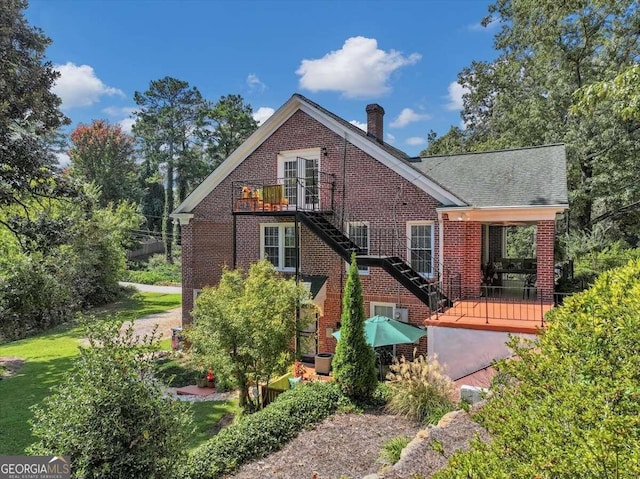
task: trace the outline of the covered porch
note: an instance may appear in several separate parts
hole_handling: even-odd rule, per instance
[[[499,208],[442,208],[438,210],[441,233],[440,237],[445,277],[448,272],[458,272],[460,277],[459,294],[450,307],[433,311],[424,324],[429,326],[446,325],[450,327],[524,333],[534,333],[544,326],[544,315],[552,308],[558,299],[555,293],[554,266],[555,217],[565,208],[559,205]]]

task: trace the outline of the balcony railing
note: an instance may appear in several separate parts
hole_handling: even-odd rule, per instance
[[[532,328],[545,326],[545,314],[554,307],[560,305],[570,293],[563,293],[555,292],[553,296],[554,302],[543,301],[544,295],[535,287],[529,287],[523,284],[518,286],[498,286],[466,285],[462,286],[463,292],[462,298],[456,301],[452,307],[442,312],[436,311],[432,314],[430,319],[440,320],[444,322],[454,322],[458,325],[478,325],[523,326]]]
[[[335,175],[315,172],[310,177],[293,177],[266,179],[236,181],[232,182],[232,209],[234,213],[244,213],[294,211],[332,211],[334,207],[336,191]]]

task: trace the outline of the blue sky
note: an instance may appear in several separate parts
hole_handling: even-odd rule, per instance
[[[54,41],[48,50],[48,59],[63,73],[54,90],[63,98],[63,109],[74,125],[102,118],[130,129],[134,92],[147,90],[149,82],[169,75],[195,85],[207,99],[214,101],[226,94],[241,94],[252,106],[257,118],[262,121],[297,91],[349,121],[365,123],[365,105],[376,102],[384,107],[386,140],[410,154],[417,155],[426,145],[426,135],[431,128],[441,134],[460,122],[461,88],[456,83],[457,73],[474,60],[492,60],[496,54],[492,47],[497,25],[479,26],[490,2],[482,0],[312,1],[263,1],[57,0],[31,0],[26,16],[31,25],[40,27]]]

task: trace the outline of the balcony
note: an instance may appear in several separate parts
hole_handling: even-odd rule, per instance
[[[232,182],[232,210],[234,214],[257,215],[280,215],[299,211],[332,212],[335,204],[336,184],[334,175],[315,172],[312,176],[238,181]]]

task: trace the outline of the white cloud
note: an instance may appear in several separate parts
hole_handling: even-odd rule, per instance
[[[118,122],[120,126],[121,127],[123,132],[128,134],[131,135],[132,133],[132,128],[136,121],[134,118],[126,118]]]
[[[252,118],[257,121],[259,125],[263,124],[270,116],[274,114],[275,110],[273,108],[267,107],[260,107],[257,111],[253,113]]]
[[[426,139],[422,137],[408,137],[405,142],[407,145],[416,146],[422,145],[426,143]]]
[[[328,53],[320,59],[304,59],[296,72],[301,77],[299,81],[300,87],[313,92],[322,91],[340,91],[347,97],[374,97],[386,93],[391,89],[388,83],[392,73],[401,67],[414,64],[421,59],[421,54],[413,53],[406,57],[394,50],[386,51],[378,49],[377,40],[359,36],[347,39],[341,49]]]
[[[88,65],[76,65],[71,62],[62,65],[58,65],[54,67],[61,75],[52,87],[52,91],[62,99],[62,107],[66,109],[78,107],[88,107],[99,101],[100,97],[105,95],[109,96],[116,95],[124,97],[122,90],[105,85],[96,75],[92,67]]]
[[[126,116],[133,115],[136,111],[136,107],[121,107],[111,106],[103,109],[102,112],[110,116],[115,117],[115,116],[128,115]]]
[[[449,103],[445,106],[449,110],[461,110],[463,107],[463,95],[469,92],[467,88],[461,85],[457,82],[451,82],[448,87],[448,95]]]
[[[366,132],[367,130],[367,124],[356,120],[352,120],[348,122]]]
[[[395,136],[389,133],[386,133],[386,142],[392,144],[395,142],[396,138]]]
[[[415,122],[428,120],[432,117],[428,114],[421,114],[416,112],[410,108],[404,108],[395,120],[390,123],[390,126],[394,128],[402,128],[410,123]]]
[[[252,73],[247,76],[246,82],[248,86],[250,91],[258,91],[262,92],[266,89],[266,85],[260,80],[258,76]]]

